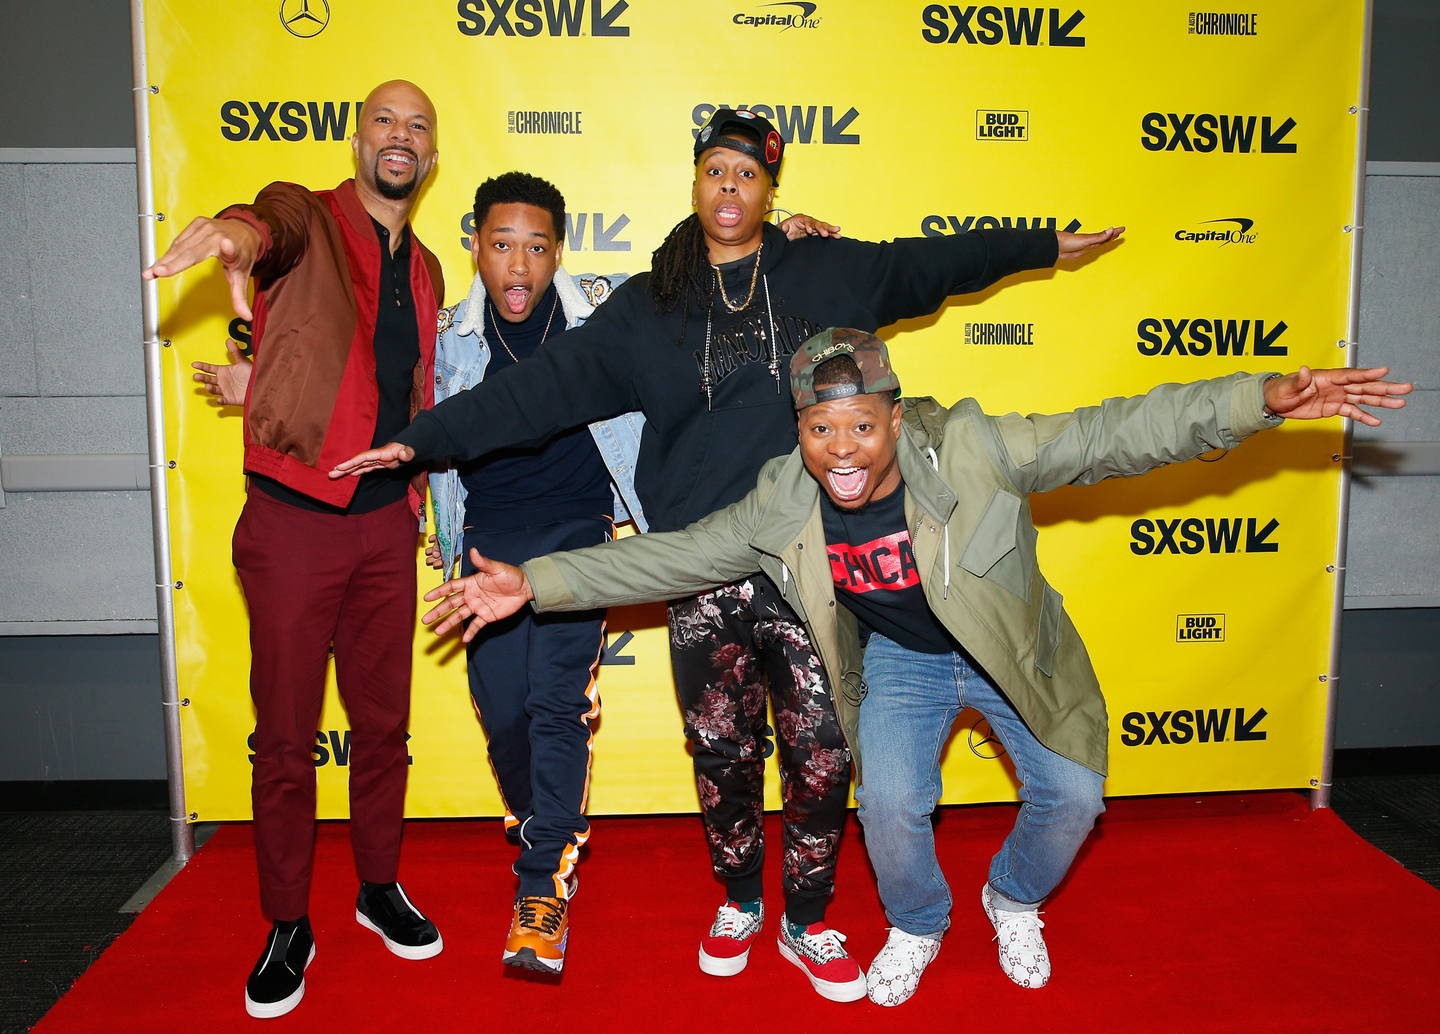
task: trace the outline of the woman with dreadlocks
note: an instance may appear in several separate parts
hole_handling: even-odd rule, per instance
[[[652,270],[627,280],[584,326],[555,335],[530,358],[419,414],[394,442],[338,465],[331,477],[440,458],[472,460],[499,448],[541,443],[569,429],[638,409],[647,418],[636,465],[635,489],[653,530],[675,531],[746,496],[766,460],[794,451],[798,438],[789,384],[789,358],[804,341],[829,325],[873,331],[902,319],[932,314],[952,295],[978,291],[1011,274],[1080,255],[1118,236],[1123,227],[1092,235],[1049,230],[988,230],[875,244],[818,235],[792,240],[767,221],[785,144],[768,120],[746,110],[719,109],[696,135],[692,212],[653,254]],[[844,952],[843,935],[824,924],[848,797],[851,763],[830,693],[857,689],[830,685],[802,622],[787,602],[795,587],[758,577],[669,603],[672,666],[694,756],[697,786],[714,868],[728,893],[699,949],[700,968],[718,977],[738,974],[762,925],[763,765],[775,735],[783,790],[784,912],[777,932],[781,953],[803,971],[819,994],[836,1001],[859,1000],[866,992],[863,970]],[[767,689],[779,730],[766,724]],[[817,527],[814,548],[825,548]]]

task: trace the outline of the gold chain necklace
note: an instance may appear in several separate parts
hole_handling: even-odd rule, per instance
[[[503,337],[499,328],[501,322],[498,315],[498,311],[487,296],[487,302],[491,308],[495,332],[502,345],[515,363],[519,363],[520,361]],[[542,333],[541,346],[545,342],[556,310],[558,306],[558,292],[554,302],[545,327]]]
[[[763,252],[763,239],[757,251],[748,293],[743,302],[738,305],[732,304],[728,297],[723,282],[723,277],[718,266],[712,264],[712,268],[715,272],[723,302],[729,312],[738,312],[748,307],[754,296],[758,280],[760,259]]]

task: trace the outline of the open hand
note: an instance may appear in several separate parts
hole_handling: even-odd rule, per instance
[[[356,476],[378,468],[393,469],[412,460],[415,452],[408,446],[393,442],[376,449],[368,450],[338,464],[329,473],[329,478],[336,479],[347,475]]]
[[[243,355],[237,343],[227,337],[226,346],[232,361],[224,366],[197,361],[191,363],[192,367],[201,372],[192,375],[194,381],[204,384],[209,393],[218,397],[219,405],[244,406],[248,384],[253,368],[253,361]]]
[[[827,223],[805,214],[794,214],[779,223],[780,228],[790,241],[804,236],[841,237],[841,228],[837,225]]]
[[[1109,227],[1104,232],[1079,234],[1056,231],[1059,248],[1058,261],[1074,261],[1093,253],[1098,247],[1117,239],[1124,233],[1126,226]]]
[[[433,631],[442,636],[466,619],[471,619],[462,639],[468,643],[484,626],[509,616],[534,599],[534,594],[523,571],[517,567],[485,558],[472,548],[469,555],[476,570],[471,576],[451,580],[425,594],[424,599],[429,602],[442,601],[422,617],[422,622],[428,625],[438,623]]]
[[[1388,367],[1365,369],[1327,369],[1315,370],[1302,366],[1297,372],[1268,380],[1264,387],[1265,407],[1273,414],[1291,419],[1320,419],[1338,415],[1351,418],[1370,426],[1380,426],[1382,420],[1359,407],[1364,406],[1398,409],[1405,405],[1405,399],[1396,397],[1410,393],[1414,386],[1409,383],[1394,383],[1381,380],[1388,372]]]
[[[142,272],[142,279],[173,276],[209,258],[219,258],[231,290],[232,307],[239,316],[248,321],[253,319],[246,292],[252,268],[260,253],[261,239],[259,232],[248,223],[238,219],[214,219],[202,217],[194,220],[172,243],[160,260]]]

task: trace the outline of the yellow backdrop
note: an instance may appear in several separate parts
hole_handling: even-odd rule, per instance
[[[887,331],[908,393],[977,397],[989,411],[1059,411],[1170,380],[1343,362],[1363,5],[1257,1],[1245,19],[1155,0],[1030,8],[827,0],[760,4],[740,0],[284,1],[151,0],[146,9],[160,250],[187,224],[282,178],[325,189],[349,176],[357,102],[380,80],[409,77],[429,92],[439,113],[440,163],[414,213],[416,232],[444,262],[450,303],[461,298],[473,274],[466,245],[470,199],[482,178],[516,167],[549,178],[565,193],[571,213],[565,265],[571,272],[641,271],[669,228],[688,213],[691,132],[717,104],[746,105],[775,119],[790,140],[777,205],[840,222],[848,235],[874,240],[1004,225],[1129,226],[1123,245],[1079,268],[1028,274]],[[1286,427],[1206,462],[1035,499],[1042,563],[1090,647],[1110,704],[1113,795],[1307,785],[1320,769],[1341,434],[1338,423]],[[239,410],[220,410],[189,381],[191,360],[219,360],[232,316],[219,272],[207,266],[161,284],[172,508],[171,527],[188,801],[200,820],[249,817],[247,615],[228,547],[243,496]],[[591,813],[693,811],[697,804],[668,667],[662,608],[612,611]],[[456,645],[417,631],[408,813],[427,816],[502,813]],[[946,802],[1013,799],[1014,779],[972,711],[965,714],[945,760]],[[346,814],[346,719],[332,685],[316,743],[321,815]]]

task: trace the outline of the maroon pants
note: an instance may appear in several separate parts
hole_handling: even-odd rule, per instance
[[[362,880],[383,883],[396,879],[408,766],[406,742],[416,601],[417,520],[406,499],[370,513],[346,516],[305,511],[252,488],[234,532],[233,557],[248,602],[252,659],[251,690],[256,710],[252,798],[262,909],[275,920],[296,920],[307,913],[315,826],[315,764],[312,754],[321,712],[328,655],[333,644],[338,685],[352,729],[349,763],[350,828],[357,873]]]

